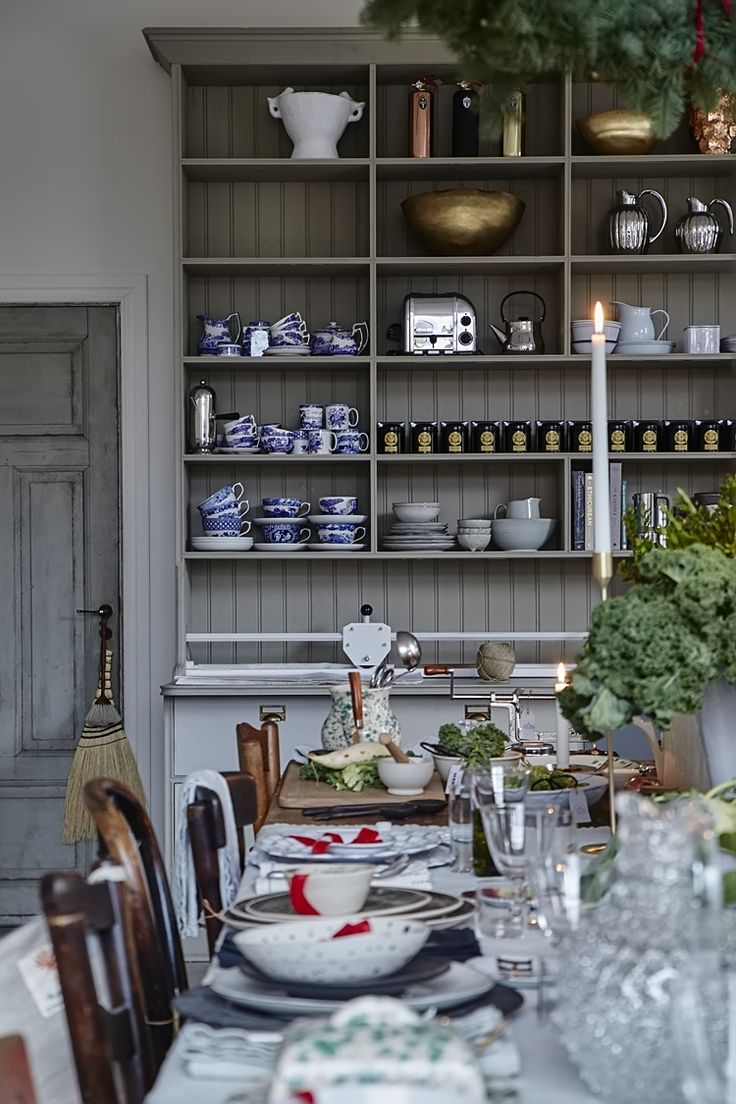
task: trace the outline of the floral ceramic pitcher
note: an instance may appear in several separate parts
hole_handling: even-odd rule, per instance
[[[332,703],[330,711],[323,724],[321,732],[322,746],[328,750],[335,750],[349,746],[352,742],[352,733],[355,727],[349,686],[341,684],[331,688]],[[397,719],[390,709],[388,688],[375,688],[363,687],[364,739],[375,740],[379,732],[389,732],[394,742],[400,744],[400,727]]]

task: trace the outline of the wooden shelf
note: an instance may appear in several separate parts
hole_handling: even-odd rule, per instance
[[[374,161],[377,181],[412,180],[430,181],[437,180],[538,179],[544,177],[552,178],[561,174],[565,163],[564,157],[534,157],[420,158],[378,158]]]
[[[366,158],[339,158],[331,160],[276,158],[186,158],[181,161],[182,172],[188,181],[221,183],[236,182],[263,182],[267,183],[368,181],[370,160]]]
[[[267,365],[269,372],[281,368],[295,368],[306,370],[328,369],[337,371],[370,368],[371,361],[369,356],[310,356],[276,357],[271,356],[261,357],[223,357],[212,355],[196,355],[182,357],[183,364],[191,368],[197,368],[203,371],[216,369],[241,371],[249,369],[260,371]]]
[[[529,270],[533,268],[535,273],[554,272],[562,269],[564,258],[560,256],[533,256],[445,257],[408,256],[406,257],[378,257],[376,261],[376,271],[379,276],[415,275],[420,276],[432,275],[443,276],[512,275],[517,276],[529,274]]]
[[[634,157],[628,156],[607,156],[587,155],[571,157],[572,178],[606,179],[626,176],[638,180],[656,178],[698,177],[705,176],[730,176],[736,174],[736,165],[733,155],[684,154],[680,155],[654,154]]]
[[[647,274],[651,273],[678,274],[736,273],[736,254],[641,254],[643,255],[607,256],[573,256],[570,263],[573,276],[577,274],[600,274],[605,276],[623,274]]]
[[[452,454],[435,452],[428,454],[405,453],[396,455],[386,454],[377,454],[378,464],[458,464],[469,463],[482,464],[491,463],[495,464],[538,463],[560,463],[565,459],[566,453],[543,453],[531,452],[514,454],[506,452],[486,453],[472,453]]]
[[[404,370],[410,368],[423,371],[432,370],[486,370],[496,368],[508,370],[513,367],[514,372],[524,369],[536,371],[546,369],[583,370],[590,373],[590,356],[572,354],[516,355],[469,355],[460,353],[449,355],[380,355],[376,358],[379,370],[387,371],[393,368]],[[723,353],[707,355],[677,353],[651,356],[631,356],[612,353],[607,356],[608,369],[645,364],[679,366],[687,370],[695,366],[731,368],[736,364],[736,353]]]
[[[210,258],[183,258],[182,263],[183,270],[191,275],[214,276],[248,276],[265,277],[320,276],[337,278],[350,275],[369,275],[369,258],[325,257],[310,257],[306,258],[278,257],[223,258],[212,257]]]
[[[326,463],[336,464],[351,463],[365,463],[371,459],[371,453],[365,452],[357,455],[302,455],[254,453],[205,455],[201,454],[184,454],[183,461],[187,464],[258,464],[287,464],[292,465]]]

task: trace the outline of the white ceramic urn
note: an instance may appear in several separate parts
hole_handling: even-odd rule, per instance
[[[291,155],[292,159],[329,159],[338,158],[337,144],[348,123],[360,121],[365,103],[353,101],[348,91],[335,94],[314,91],[306,92],[296,92],[289,86],[277,97],[268,97],[270,113],[275,118],[282,120],[287,133],[295,145]]]

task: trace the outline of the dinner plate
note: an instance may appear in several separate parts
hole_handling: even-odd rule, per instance
[[[361,551],[365,549],[366,545],[357,543],[349,544],[342,544],[314,542],[308,542],[305,546],[308,550],[315,551],[345,552],[356,551]]]
[[[416,911],[430,903],[431,893],[406,888],[382,886],[375,886],[370,888],[366,901],[362,909],[358,910],[361,916],[385,916],[411,913],[412,918]],[[229,907],[229,912],[247,921],[258,923],[274,923],[288,921],[296,922],[314,917],[294,912],[289,892],[279,892],[254,897],[235,903]]]
[[[333,842],[325,856],[326,861],[340,862],[342,857],[376,856],[380,855],[388,859],[400,855],[414,855],[435,850],[442,843],[439,834],[428,835],[426,829],[408,829],[404,831],[381,830],[381,841],[374,843],[353,843],[361,828],[340,828],[339,833],[343,842]],[[310,861],[315,858],[310,848],[290,834],[269,837],[264,841],[259,835],[258,848],[270,857],[284,861]],[[301,837],[316,841],[324,838],[330,828],[304,828],[300,826],[295,832]]]
[[[341,1009],[343,1000],[319,999],[290,996],[280,984],[256,981],[247,976],[237,967],[218,971],[211,987],[214,992],[235,1004],[268,1012],[293,1016],[304,1014],[323,1014]],[[444,1009],[478,998],[494,988],[494,981],[465,964],[453,962],[447,972],[436,978],[411,986],[403,995],[403,1003],[418,1011],[430,1008]]]
[[[313,982],[284,980],[275,981],[246,960],[240,967],[241,971],[254,980],[269,985],[276,984],[292,996],[323,1000],[330,999],[343,1001],[366,995],[395,995],[403,993],[409,986],[428,981],[447,973],[453,960],[433,954],[420,953],[389,976],[369,979],[347,985],[330,985]]]
[[[306,542],[292,543],[293,544],[283,543],[278,543],[256,542],[253,547],[258,551],[279,552],[295,552],[305,547]]]
[[[425,920],[423,916],[409,917],[413,919],[419,919],[426,923],[429,928],[435,931],[448,930],[454,928],[467,926],[468,921],[475,915],[475,906],[472,900],[461,900],[458,908],[439,916]]]
[[[543,808],[550,805],[556,805],[561,808],[567,808],[569,804],[569,795],[572,789],[546,790],[528,791],[524,802],[531,808]],[[585,794],[589,806],[594,804],[600,799],[607,788],[608,782],[607,777],[597,775],[580,782],[575,789]]]
[[[214,538],[202,537],[195,537],[191,538],[191,545],[194,550],[218,551],[248,550],[253,547],[253,538],[249,536],[243,536],[241,537],[218,537]]]

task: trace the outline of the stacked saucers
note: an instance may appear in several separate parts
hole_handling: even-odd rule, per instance
[[[227,536],[209,537],[204,536],[200,537],[191,537],[191,548],[196,551],[220,552],[247,551],[253,547],[254,538],[249,536]]]
[[[438,520],[440,509],[440,503],[393,503],[395,519],[383,540],[383,545],[386,551],[440,551],[449,550],[455,547],[455,540],[447,531],[447,524]]]
[[[263,355],[269,357],[281,357],[304,356],[310,355],[311,350],[309,344],[298,344],[300,345],[276,346],[270,346],[265,350]]]
[[[675,346],[675,341],[657,340],[645,340],[643,341],[619,341],[616,345],[613,355],[641,356],[652,355],[665,355],[673,353]]]

